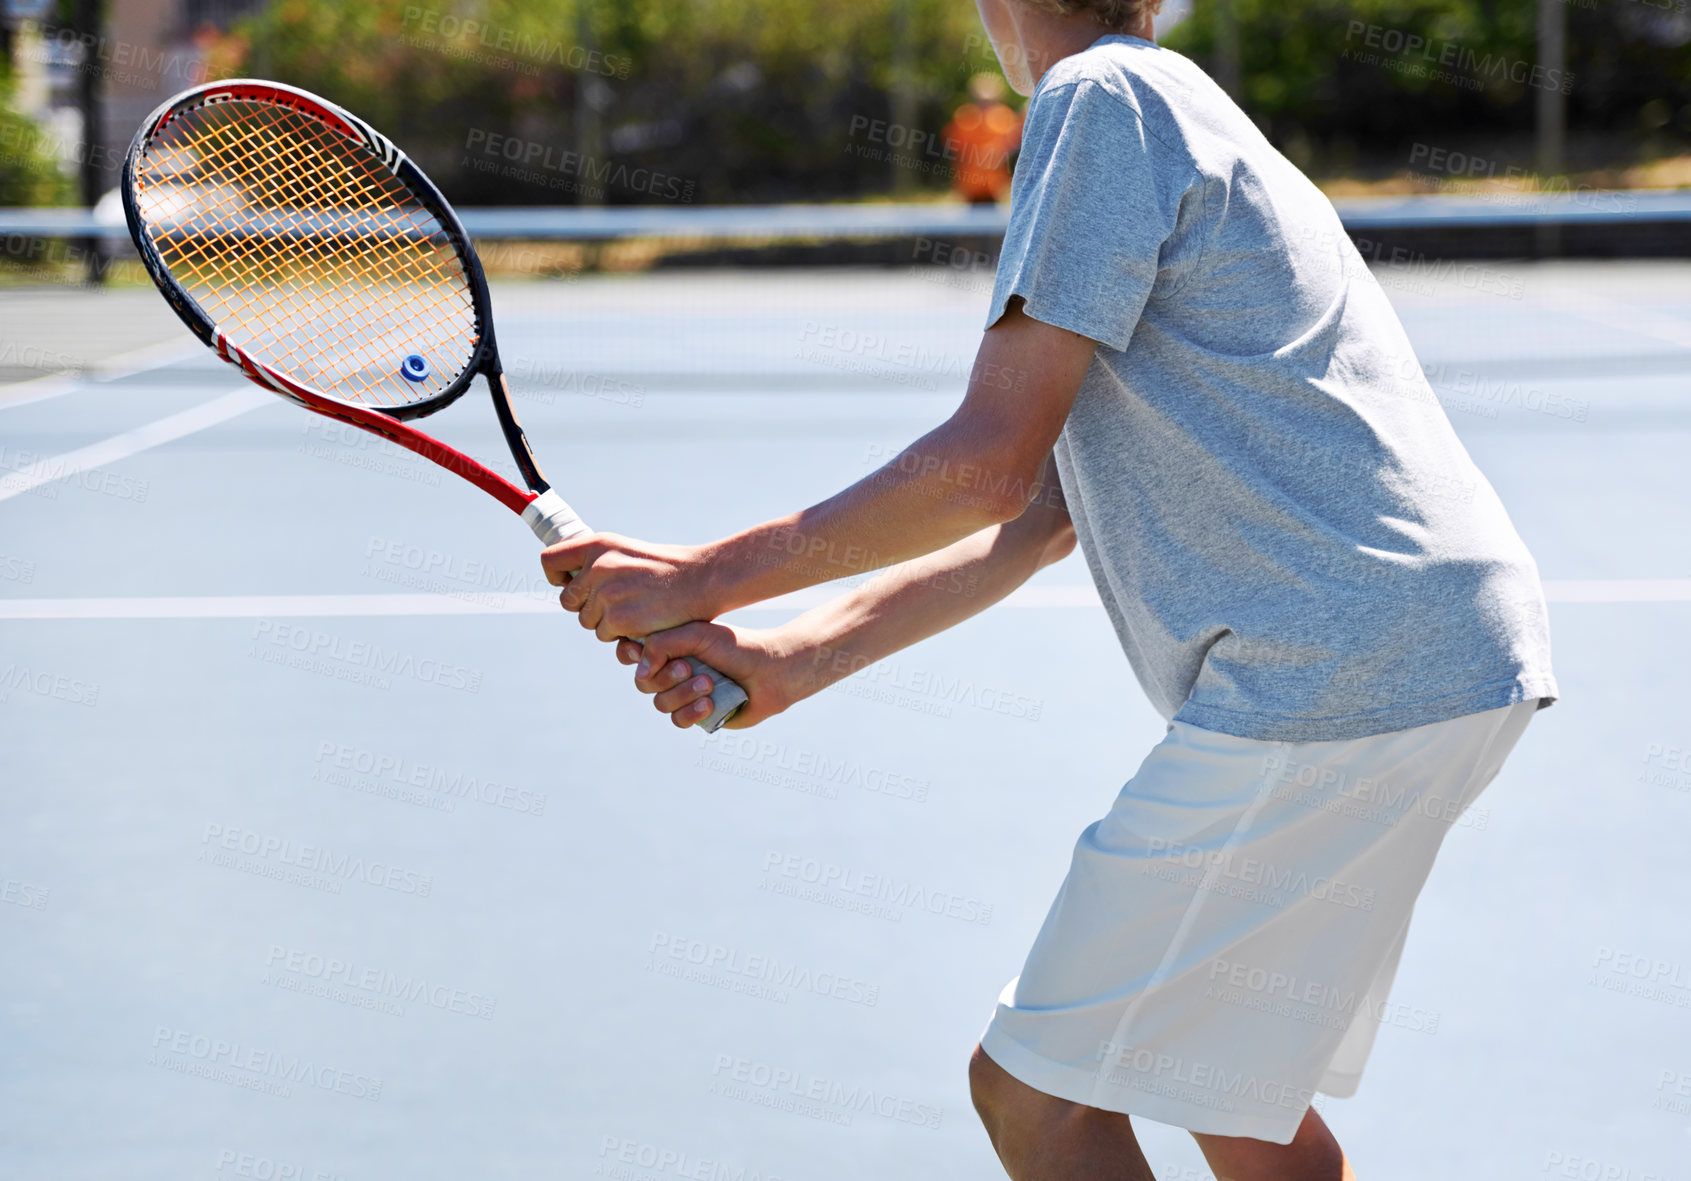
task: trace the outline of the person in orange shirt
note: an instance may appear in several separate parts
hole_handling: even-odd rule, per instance
[[[960,106],[942,132],[948,158],[954,161],[953,191],[971,203],[993,203],[1007,199],[1011,180],[1010,156],[1020,145],[1022,116],[1002,101],[1005,90],[1004,81],[995,73],[980,73],[970,78],[969,89],[973,101]]]

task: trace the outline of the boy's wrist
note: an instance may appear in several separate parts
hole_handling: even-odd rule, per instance
[[[814,695],[842,678],[832,668],[836,652],[828,643],[829,637],[816,627],[814,621],[801,617],[774,630],[775,648],[780,654],[776,666],[776,678],[782,698],[789,705]]]
[[[712,619],[745,605],[738,597],[738,589],[744,578],[729,538],[701,545],[696,548],[696,557],[701,575],[700,590],[704,611],[700,618]]]
[[[761,536],[760,528],[705,544],[697,548],[704,575],[702,594],[712,610],[711,618],[761,601],[772,596],[768,588],[760,586],[760,579],[766,579],[771,565],[776,565],[765,556],[775,553]]]

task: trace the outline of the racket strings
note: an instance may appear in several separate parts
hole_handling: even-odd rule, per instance
[[[358,403],[392,406],[422,400],[445,388],[463,373],[481,333],[463,261],[439,221],[369,149],[309,113],[278,103],[242,98],[179,113],[146,147],[137,174],[137,192],[151,236],[167,267],[232,341],[261,361],[312,387]],[[399,374],[405,355],[423,355],[433,372],[419,383]]]
[[[297,163],[284,154],[272,175],[258,177],[265,203],[277,207],[324,207],[325,202],[315,201],[306,184],[312,175],[330,179],[345,208],[357,216],[353,230],[366,236],[352,238],[341,261],[353,271],[351,278],[384,282],[403,292],[408,283],[425,296],[434,295],[438,303],[439,268],[425,266],[423,274],[406,274],[393,262],[392,251],[379,248],[383,236],[426,233],[412,209],[408,225],[398,225],[381,205],[393,201],[392,189],[399,188],[402,200],[408,194],[389,173],[385,184],[366,167],[363,174],[345,169],[345,161],[319,150]],[[320,278],[322,258],[304,248],[309,241],[285,236],[277,238],[254,237],[245,239],[264,255],[280,279],[296,291]],[[250,126],[233,135],[234,125],[221,126],[216,161],[226,166],[265,146]],[[270,320],[275,331],[299,342],[304,335],[298,305],[260,303],[257,310],[261,321]],[[412,317],[412,327],[438,327],[438,317]],[[286,129],[296,134],[311,127],[299,115],[289,112],[296,126]],[[300,226],[296,217],[283,228],[293,230]],[[370,224],[369,213],[378,214],[378,224]],[[426,344],[439,346],[439,333]],[[423,256],[425,264],[435,261],[432,256]]]
[[[410,195],[390,174],[375,172],[369,161],[323,151],[321,145],[300,134],[313,131],[312,122],[285,108],[275,108],[293,125],[284,129],[296,139],[282,142],[285,149],[302,143],[309,151],[276,153],[279,167],[258,178],[261,197],[267,205],[321,210],[329,206],[308,188],[312,177],[320,178],[317,187],[336,194],[341,207],[354,215],[353,236],[341,243],[351,280],[387,284],[386,291],[399,291],[438,304],[443,276],[434,264],[439,253],[400,259],[383,246],[397,236],[426,234],[437,228],[426,214],[427,226],[419,225],[418,208],[408,209],[405,224],[397,223],[391,211],[396,195],[401,201]],[[303,285],[309,290],[320,278],[321,256],[308,249],[309,238],[283,236],[277,239],[250,238],[297,292]],[[299,348],[310,336],[296,303],[258,304],[259,320],[270,325],[275,339],[295,342],[295,360],[303,361]],[[220,128],[218,162],[238,162],[269,146],[253,127],[225,124]],[[402,325],[353,322],[369,335],[372,328],[385,327],[388,332],[425,330],[425,339],[405,342],[437,349],[442,342],[437,316],[411,314]],[[297,231],[300,219],[292,218],[286,228]],[[394,264],[423,262],[421,268]],[[391,347],[378,347],[378,354],[393,352]],[[316,355],[321,356],[321,341],[316,341]],[[456,264],[456,253],[447,255]]]

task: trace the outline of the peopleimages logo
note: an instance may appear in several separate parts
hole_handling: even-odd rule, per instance
[[[772,892],[819,902],[818,894],[853,901],[870,901],[887,905],[875,909],[888,912],[884,917],[898,916],[904,910],[919,911],[985,926],[992,922],[993,904],[915,881],[857,869],[800,855],[769,851],[762,860],[766,886]]]
[[[925,779],[859,761],[846,756],[833,755],[783,743],[761,740],[741,732],[725,730],[701,738],[701,753],[694,765],[747,778],[765,780],[785,786],[805,785],[826,798],[837,798],[839,788],[847,787],[889,798],[921,803],[927,801],[931,784]]]
[[[347,1181],[344,1175],[319,1167],[257,1153],[225,1148],[218,1153],[217,1173],[252,1179],[256,1181]]]
[[[0,445],[0,469],[8,473],[0,478],[0,493],[13,494],[24,492],[49,500],[57,500],[61,487],[79,488],[125,501],[146,503],[150,490],[150,482],[132,475],[115,473],[99,467],[78,467],[62,455],[50,456]]]
[[[0,902],[27,909],[46,910],[51,892],[48,887],[37,885],[8,878],[0,877]]]
[[[0,704],[8,703],[14,690],[71,704],[93,707],[98,704],[100,685],[43,670],[34,670],[26,666],[13,663],[0,670]]]
[[[944,1109],[866,1085],[845,1082],[724,1052],[715,1056],[713,1092],[724,1097],[752,1102],[849,1126],[852,1114],[867,1114],[931,1129],[940,1128]]]
[[[120,39],[114,39],[69,27],[43,24],[37,27],[37,41],[21,45],[16,51],[24,59],[43,65],[69,64],[77,71],[92,74],[107,81],[140,88],[153,88],[159,79],[178,78],[188,85],[198,85],[211,79],[206,55],[197,51],[174,52]]]
[[[161,1025],[154,1033],[148,1064],[179,1073],[185,1073],[289,1098],[292,1085],[301,1085],[374,1102],[381,1098],[382,1080],[309,1059]]]
[[[417,6],[405,6],[402,25],[404,36],[429,48],[437,48],[479,61],[497,62],[499,55],[522,59],[530,72],[538,73],[538,67],[550,65],[603,76],[627,79],[633,59],[613,55],[456,14]]]
[[[1375,1002],[1366,992],[1355,987],[1343,987],[1239,961],[1217,958],[1210,963],[1204,997],[1270,1015],[1338,1030],[1348,1029],[1354,1017],[1430,1035],[1437,1033],[1441,1017],[1440,1013],[1382,999]]]
[[[1161,836],[1148,838],[1146,852],[1169,867],[1202,873],[1200,887],[1277,907],[1282,905],[1291,897],[1302,896],[1353,909],[1373,911],[1377,891],[1323,875],[1312,876],[1303,869],[1282,867],[1255,857],[1237,856],[1232,850],[1171,841]],[[1158,868],[1153,861],[1146,868],[1153,872]]]
[[[1306,1108],[1314,1099],[1314,1091],[1279,1080],[1261,1078],[1244,1072],[1143,1047],[1112,1042],[1101,1043],[1097,1054],[1102,1078],[1110,1084],[1154,1092],[1225,1111],[1235,1110],[1237,1100],[1291,1108]]]
[[[711,985],[785,1003],[788,992],[806,993],[870,1007],[878,1003],[880,987],[848,974],[814,969],[776,955],[748,952],[733,946],[657,930],[649,942],[647,971]],[[696,977],[685,974],[689,969],[697,971]]]
[[[382,689],[391,689],[391,676],[473,693],[481,691],[483,672],[428,656],[419,658],[411,653],[364,640],[348,640],[339,635],[293,624],[263,619],[255,621],[249,655],[270,663]]]
[[[243,868],[243,863],[234,855],[239,854],[257,866],[267,865],[313,875],[338,891],[339,882],[356,880],[400,893],[424,897],[432,894],[433,876],[357,855],[338,852],[323,846],[276,837],[213,822],[207,824],[202,839],[201,861],[230,868]]]
[[[339,786],[360,789],[359,779],[381,785],[391,784],[395,789],[415,789],[447,802],[470,801],[518,813],[538,816],[544,813],[547,801],[546,794],[438,765],[418,762],[402,754],[380,752],[324,739],[318,743],[313,778]]]
[[[681,1150],[668,1145],[610,1135],[602,1137],[599,1151],[600,1163],[595,1166],[594,1175],[609,1177],[612,1181],[651,1181],[654,1176],[671,1175],[683,1181],[792,1181],[783,1175],[723,1160],[694,1151]]]
[[[645,193],[651,196],[683,203],[691,203],[696,189],[695,181],[641,166],[636,167],[560,148],[544,141],[523,139],[474,127],[466,134],[465,149],[469,161],[501,161],[517,170],[502,175],[529,182],[547,183],[547,179],[568,178],[568,182],[549,186],[568,188],[578,181],[601,192],[609,188]]]
[[[36,562],[0,554],[0,581],[14,581],[26,584],[33,583],[36,575]]]
[[[490,1021],[495,1014],[496,998],[410,973],[401,973],[273,943],[266,958],[266,983],[285,989],[338,999],[337,990],[352,990],[372,1002],[404,1002]]]
[[[950,718],[952,705],[968,705],[990,713],[1032,721],[1040,720],[1044,701],[959,675],[950,675],[942,671],[902,665],[894,661],[878,660],[821,646],[813,656],[813,664],[843,675],[832,689],[851,695],[864,697]]]
[[[1486,81],[1514,83],[1536,89],[1572,94],[1574,73],[1498,54],[1482,53],[1457,43],[1352,19],[1347,25],[1345,57],[1369,65],[1384,65],[1396,72],[1456,83],[1467,89],[1476,89]],[[1364,48],[1381,50],[1396,61],[1381,61],[1381,54],[1363,54],[1351,43],[1359,41]]]

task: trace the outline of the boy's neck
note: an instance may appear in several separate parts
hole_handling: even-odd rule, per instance
[[[1154,40],[1152,16],[1148,11],[1136,26],[1118,30],[1107,28],[1088,15],[1059,16],[1020,0],[1009,0],[1007,13],[1020,45],[1023,68],[1013,72],[1024,76],[1009,78],[1014,90],[1029,96],[1046,72],[1062,59],[1087,50],[1101,37],[1112,34],[1129,35],[1149,41]]]

